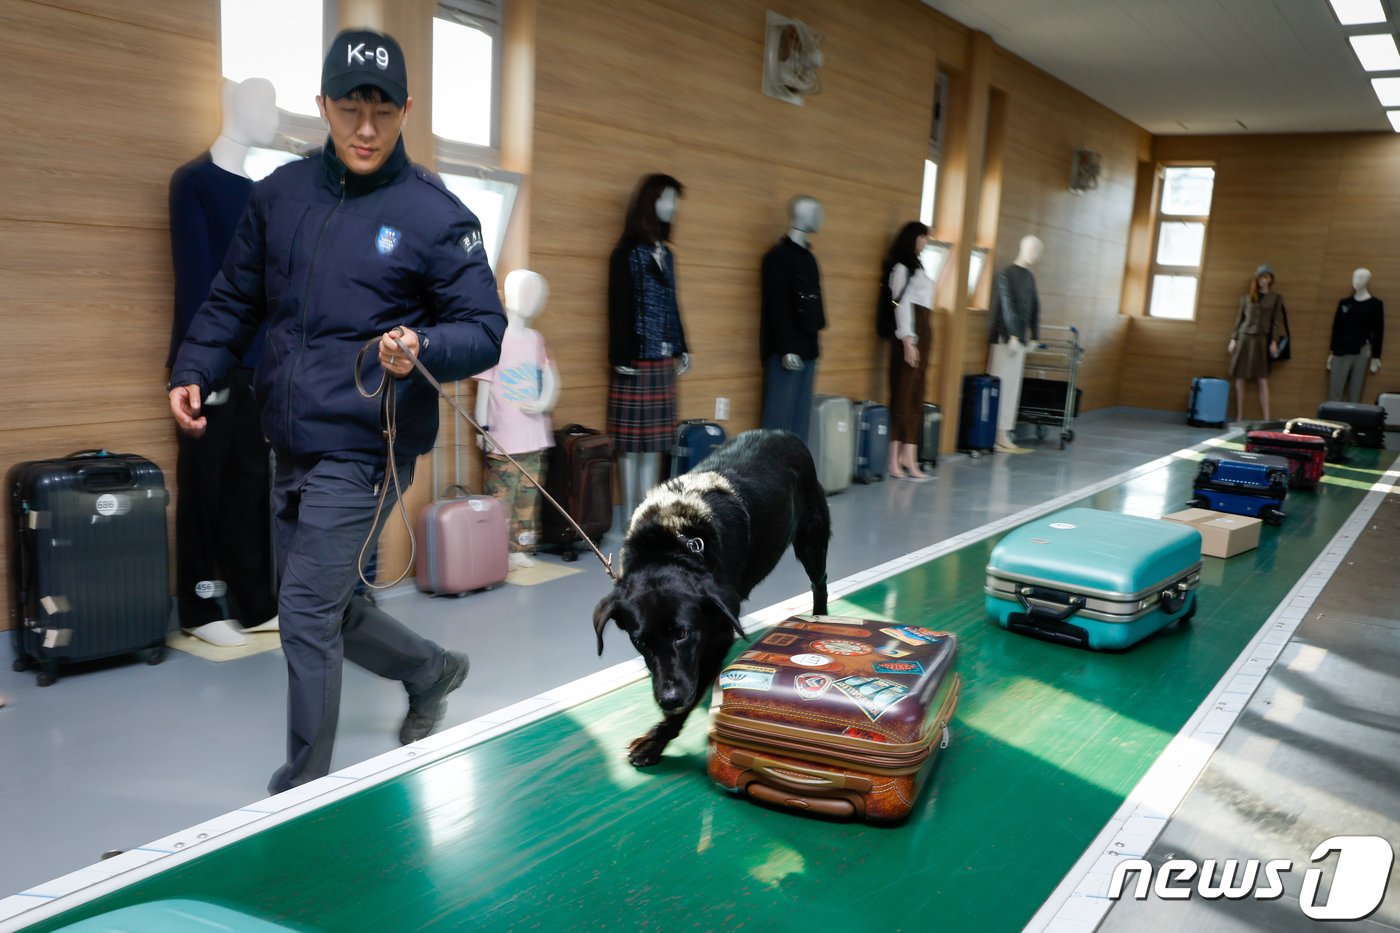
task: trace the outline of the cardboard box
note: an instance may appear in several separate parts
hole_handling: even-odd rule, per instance
[[[1163,520],[1174,521],[1196,528],[1202,534],[1202,554],[1209,556],[1227,558],[1258,547],[1262,523],[1261,519],[1223,513],[1204,509],[1192,508],[1162,516]]]

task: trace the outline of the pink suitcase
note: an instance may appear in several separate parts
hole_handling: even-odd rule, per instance
[[[462,498],[437,500],[424,507],[417,522],[416,583],[420,590],[435,595],[460,595],[470,591],[484,589],[504,581],[508,573],[508,532],[505,511],[500,502],[491,496],[469,495]]]

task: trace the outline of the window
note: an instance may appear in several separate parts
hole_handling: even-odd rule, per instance
[[[320,88],[320,74],[324,53],[322,0],[221,0],[221,38],[222,74],[227,79],[238,82],[254,77],[266,78],[275,86],[278,108],[289,113],[312,117],[319,116],[315,100]]]
[[[523,176],[500,169],[501,0],[440,0],[434,21],[432,122],[438,170],[445,183],[480,220],[489,264],[495,269]]]
[[[943,144],[944,128],[946,121],[946,105],[948,78],[946,74],[940,72],[936,75],[933,113],[928,143],[928,153],[924,163],[923,179],[919,217],[920,221],[932,230],[935,225],[935,216],[938,172]]]
[[[1161,180],[1155,230],[1148,313],[1151,317],[1181,320],[1194,319],[1215,175],[1214,167],[1206,165],[1169,165],[1161,169]]]
[[[932,229],[934,225],[934,214],[936,199],[938,164],[931,159],[926,159],[924,163],[923,183],[919,218],[920,222]]]

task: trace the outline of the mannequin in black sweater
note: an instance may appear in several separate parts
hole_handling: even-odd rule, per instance
[[[826,326],[818,266],[807,237],[819,230],[824,216],[818,200],[802,195],[789,202],[789,231],[765,254],[762,264],[762,296],[760,334],[760,356],[764,373],[764,391],[761,424],[763,428],[787,430],[806,440],[809,422],[816,363],[820,353],[818,333]]]

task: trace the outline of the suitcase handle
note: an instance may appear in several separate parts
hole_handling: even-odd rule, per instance
[[[792,808],[836,818],[853,818],[860,815],[853,801],[844,797],[812,797],[788,792],[756,782],[746,784],[745,791],[750,797],[766,803]]]
[[[118,463],[86,465],[78,468],[76,475],[79,485],[90,491],[131,488],[136,484],[134,475],[128,463]]]
[[[1065,621],[1082,609],[1086,598],[1043,587],[1023,586],[1017,588],[1017,596],[1029,616],[1057,622]]]
[[[736,750],[730,757],[735,766],[746,769],[756,778],[784,787],[812,791],[828,791],[851,790],[863,793],[872,791],[872,782],[860,776],[826,770],[792,762],[782,762]]]

